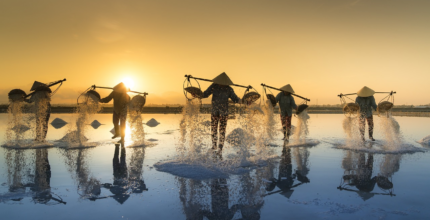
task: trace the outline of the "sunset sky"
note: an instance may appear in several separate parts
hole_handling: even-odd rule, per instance
[[[354,93],[365,85],[377,91],[397,91],[396,104],[430,104],[430,0],[197,0],[0,0],[0,103],[7,103],[7,94],[11,89],[20,88],[28,92],[34,80],[48,82],[68,78],[53,99],[53,104],[74,103],[79,94],[91,85],[113,86],[127,78],[134,82],[133,90],[149,93],[148,104],[184,104],[182,89],[185,74],[211,79],[225,71],[234,83],[254,86],[261,92],[261,82],[276,87],[291,84],[297,94],[311,99],[313,104],[340,104],[337,93]],[[244,89],[234,88],[238,95],[243,96]],[[109,91],[100,89],[101,95],[107,95]],[[202,90],[206,89],[209,83],[202,83]],[[376,101],[384,96],[376,95]]]

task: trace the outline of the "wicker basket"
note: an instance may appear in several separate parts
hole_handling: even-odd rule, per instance
[[[146,97],[145,97],[141,95],[135,95],[131,100],[129,104],[129,109],[132,111],[142,111],[143,108],[146,102]]]
[[[296,115],[300,114],[301,113],[309,107],[307,104],[301,104],[300,106],[299,104],[297,111],[296,110]]]
[[[275,96],[272,94],[266,94],[267,99],[270,100],[271,103],[273,107],[275,107],[277,102],[276,103],[276,99]]]
[[[203,93],[200,88],[194,87],[188,87],[184,89],[186,90],[186,91],[191,94],[194,98],[199,98],[200,100],[203,96]]]
[[[358,104],[354,103],[348,103],[343,107],[343,111],[346,113],[351,114],[357,114],[359,112],[360,108]]]
[[[385,113],[393,108],[394,104],[390,102],[386,101],[382,101],[384,102],[380,102],[377,107],[377,112],[380,113]]]
[[[245,94],[242,99],[245,103],[249,104],[252,103],[256,101],[260,98],[260,94],[259,94],[256,92],[249,92]]]
[[[26,94],[23,90],[19,89],[15,89],[11,90],[8,94],[8,97],[10,100],[15,102],[16,101],[23,101],[25,96],[26,96]]]
[[[88,96],[94,97],[94,99],[93,97],[94,101],[99,102],[101,98],[100,94],[97,92],[93,90],[89,90],[86,94]]]

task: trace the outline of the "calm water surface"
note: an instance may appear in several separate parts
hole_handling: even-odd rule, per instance
[[[201,180],[178,177],[168,173],[157,171],[153,166],[158,162],[175,158],[177,145],[180,139],[179,124],[182,116],[161,114],[142,115],[145,122],[154,117],[160,124],[155,127],[145,126],[146,137],[154,146],[142,148],[122,148],[111,141],[111,114],[100,114],[93,117],[103,124],[97,130],[89,126],[86,136],[98,146],[86,149],[65,149],[56,147],[54,142],[67,134],[67,126],[56,129],[50,125],[47,139],[55,145],[47,149],[12,149],[0,148],[0,207],[2,219],[188,219],[374,219],[428,219],[430,212],[428,208],[430,175],[430,158],[427,147],[423,147],[415,142],[430,134],[430,118],[397,117],[406,143],[420,148],[423,152],[403,154],[380,154],[339,149],[333,148],[332,141],[346,139],[342,127],[343,115],[312,115],[309,122],[310,138],[320,141],[318,145],[311,147],[283,147],[280,133],[272,149],[278,157],[266,165],[252,169],[244,174]],[[0,114],[0,143],[4,144],[7,122],[7,114]],[[52,114],[51,121],[58,117],[69,123],[73,116],[66,114]],[[381,137],[376,116],[375,121],[375,139]],[[227,134],[233,129],[230,125]]]

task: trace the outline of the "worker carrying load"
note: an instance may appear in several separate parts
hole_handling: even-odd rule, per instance
[[[376,111],[377,107],[374,96],[375,92],[375,91],[365,86],[357,92],[357,96],[355,101],[359,106],[360,107],[359,112],[359,128],[362,140],[364,141],[365,140],[364,136],[365,132],[365,123],[367,120],[368,127],[368,131],[369,139],[373,141],[376,141],[373,137],[374,122],[373,121],[373,114],[372,109]]]
[[[34,91],[24,97],[26,102],[30,103],[34,103],[35,116],[36,120],[36,134],[35,141],[41,142],[45,141],[48,129],[48,122],[50,117],[51,111],[51,103],[50,105],[51,98],[61,86],[66,79],[62,79],[64,80],[59,80],[54,82],[48,83],[43,83],[36,81],[34,82],[32,87],[29,91]],[[50,87],[58,84],[60,84],[53,92]],[[25,98],[30,97],[29,99],[25,99]]]
[[[129,90],[125,85],[125,84],[121,82],[113,88],[113,90],[107,97],[100,99],[101,104],[102,103],[107,103],[111,101],[113,98],[114,102],[113,121],[115,133],[112,139],[119,137],[121,137],[120,141],[118,142],[124,142],[126,124],[127,112],[127,107],[130,100],[130,96],[126,93],[130,91]]]
[[[389,113],[394,105],[394,99],[393,94],[397,93],[393,91],[389,92],[376,92],[368,87],[366,85],[356,93],[346,94],[339,94],[340,99],[342,104],[345,104],[343,110],[346,116],[350,117],[354,116],[358,116],[359,122],[359,127],[361,138],[364,143],[365,139],[365,125],[367,120],[368,128],[368,133],[370,141],[375,141],[373,134],[374,127],[373,116],[373,111],[377,111],[379,116],[380,115],[385,112],[389,117]],[[389,95],[383,99],[381,101],[377,106],[374,96],[372,96],[376,93],[389,93]],[[354,103],[346,103],[345,97],[356,94],[357,96]]]
[[[223,147],[224,143],[228,117],[229,114],[228,109],[228,100],[231,99],[235,103],[242,103],[241,99],[235,94],[234,90],[229,86],[234,84],[233,83],[226,73],[223,72],[212,80],[213,83],[203,92],[202,98],[206,98],[212,95],[212,102],[211,123],[212,149],[217,149],[217,144],[218,142],[219,152],[222,152]],[[218,127],[219,129],[219,140],[218,137]]]
[[[289,137],[291,134],[291,121],[293,113],[293,109],[297,110],[296,111],[296,115],[298,115],[307,109],[308,105],[306,103],[311,100],[295,94],[294,90],[290,84],[288,84],[278,89],[264,84],[261,84],[266,92],[266,87],[280,91],[275,97],[271,94],[266,94],[266,96],[271,103],[272,103],[273,107],[276,106],[276,103],[279,103],[280,109],[281,110],[280,115],[283,132],[284,136],[283,138],[285,141],[289,141]],[[298,106],[296,104],[293,96],[295,96],[304,99],[304,102]]]
[[[184,82],[184,94],[188,101],[196,98],[201,99],[206,98],[212,95],[211,129],[212,137],[212,149],[217,150],[219,147],[218,153],[221,154],[225,140],[225,134],[227,125],[227,121],[229,117],[229,98],[235,103],[250,105],[259,99],[260,95],[255,91],[249,91],[253,87],[234,84],[225,72],[223,72],[212,80],[193,77],[190,75],[185,75],[186,78]],[[242,99],[237,96],[231,86],[246,88],[245,94]],[[212,82],[212,83],[203,93],[201,90],[197,80]],[[197,83],[198,87],[192,85],[190,79],[194,79]],[[218,136],[218,129],[219,131],[219,139]],[[192,97],[188,96],[189,93]]]

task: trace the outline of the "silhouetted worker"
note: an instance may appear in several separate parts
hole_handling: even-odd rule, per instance
[[[212,93],[212,106],[211,121],[212,143],[212,149],[217,149],[217,141],[219,148],[221,153],[224,143],[228,117],[228,101],[229,97],[235,104],[241,102],[241,99],[235,94],[234,90],[229,86],[234,84],[230,79],[225,72],[223,72],[212,80],[213,82],[203,94],[203,98],[208,98]],[[219,131],[220,135],[218,140],[218,124],[219,126]]]
[[[374,96],[375,92],[375,91],[365,86],[357,92],[357,97],[355,102],[360,106],[359,124],[359,128],[361,136],[363,141],[365,140],[364,135],[365,137],[365,121],[367,120],[368,127],[369,137],[370,140],[375,141],[373,137],[373,127],[374,129],[373,116],[372,109],[376,111],[377,107]]]
[[[277,94],[276,98],[276,102],[279,102],[279,107],[280,105],[281,112],[280,116],[283,129],[284,139],[284,140],[288,141],[291,134],[291,128],[292,110],[295,109],[297,110],[297,106],[294,99],[291,94],[294,94],[294,91],[290,84],[288,84],[280,88],[281,92]]]
[[[44,84],[40,83],[36,81],[33,85],[31,91],[35,91],[30,99],[24,100],[29,103],[34,103],[34,107],[36,120],[36,136],[35,141],[45,141],[48,129],[48,122],[50,117],[51,111],[51,103],[50,105],[51,97],[51,93],[52,93],[51,89]]]
[[[100,100],[101,103],[107,103],[111,101],[112,99],[114,100],[114,104],[113,121],[115,133],[112,139],[116,138],[120,136],[121,136],[121,140],[119,141],[124,141],[126,124],[127,112],[127,105],[130,100],[130,96],[126,93],[130,90],[121,82],[113,88],[113,91],[106,97]]]

